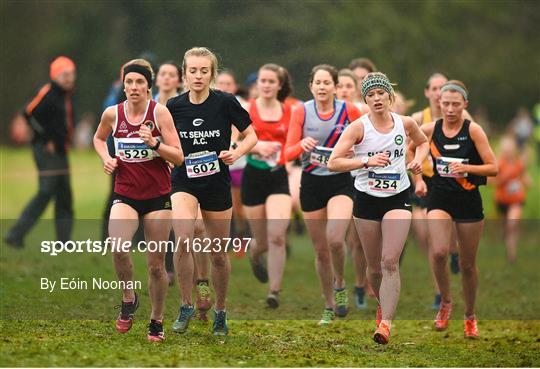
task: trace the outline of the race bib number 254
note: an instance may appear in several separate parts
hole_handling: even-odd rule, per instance
[[[378,173],[373,171],[369,171],[368,176],[368,189],[374,192],[397,193],[399,188],[399,182],[401,177],[400,173],[392,172],[386,172]]]

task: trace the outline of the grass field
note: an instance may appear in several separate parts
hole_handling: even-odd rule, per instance
[[[113,279],[114,273],[110,256],[67,254],[53,257],[39,253],[39,241],[55,237],[51,220],[42,220],[26,239],[26,249],[16,250],[0,245],[0,311],[1,321],[0,366],[334,366],[343,367],[370,366],[540,366],[540,300],[538,289],[540,281],[538,193],[530,194],[526,212],[531,220],[526,220],[517,263],[511,266],[506,263],[497,220],[488,221],[479,253],[480,283],[478,311],[481,340],[469,341],[463,340],[459,276],[452,276],[453,291],[456,301],[455,313],[448,332],[440,333],[432,330],[433,312],[430,307],[434,291],[427,262],[412,239],[408,242],[401,270],[402,288],[391,344],[385,347],[377,346],[371,339],[374,328],[375,301],[370,299],[366,310],[351,309],[350,316],[323,330],[315,325],[324,305],[314,267],[314,255],[306,236],[291,236],[292,253],[286,267],[281,307],[275,312],[264,308],[265,286],[255,281],[245,258],[232,257],[232,274],[228,304],[230,335],[225,339],[214,338],[210,332],[210,324],[194,321],[186,335],[177,335],[169,331],[179,303],[177,286],[169,288],[165,325],[167,340],[159,345],[146,342],[146,320],[149,310],[146,286],[141,290],[141,304],[135,324],[129,334],[119,335],[114,332],[115,305],[120,299],[116,291],[62,291],[50,293],[39,290],[39,278],[55,279],[64,276],[86,279],[97,276]],[[74,240],[99,236],[100,218],[109,184],[96,156],[91,152],[76,152],[71,157],[76,217]],[[36,190],[36,175],[29,151],[1,148],[1,235]],[[143,255],[135,254],[136,279],[145,280]],[[488,217],[494,215],[489,197],[490,188],[486,188],[484,200]],[[352,288],[352,265],[347,263],[347,280]],[[538,189],[538,167],[532,174]],[[53,211],[49,208],[44,218],[51,219]]]

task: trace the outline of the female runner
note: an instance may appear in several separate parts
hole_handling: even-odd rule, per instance
[[[108,108],[104,111],[94,139],[94,147],[104,163],[104,169],[107,174],[116,173],[109,225],[109,234],[112,239],[131,240],[138,227],[139,217],[143,217],[146,241],[155,241],[168,240],[171,229],[170,173],[166,160],[180,166],[183,161],[183,155],[170,113],[165,107],[151,100],[151,92],[153,72],[150,63],[142,59],[136,59],[127,63],[123,69],[123,80],[127,101]],[[164,265],[165,249],[148,253],[149,296],[152,304],[148,337],[152,341],[160,341],[164,339],[163,324],[162,325],[164,304],[167,288],[167,279]],[[130,330],[135,312],[139,304],[138,296],[131,288],[125,288],[123,292],[121,311],[116,322],[117,332],[124,333]],[[130,283],[133,279],[133,267],[130,250],[115,250],[113,255],[116,272],[119,280]],[[112,158],[108,152],[106,141],[112,131],[115,143],[116,157]]]
[[[338,142],[329,162],[329,169],[342,172],[358,170],[355,180],[356,195],[354,206],[355,223],[363,246],[368,266],[368,278],[379,302],[376,319],[377,329],[373,339],[380,344],[386,344],[389,340],[392,321],[399,297],[400,290],[399,259],[407,237],[411,221],[411,208],[408,188],[410,184],[407,174],[407,169],[411,169],[414,173],[420,173],[422,160],[427,156],[428,146],[426,138],[412,118],[398,115],[390,111],[395,97],[392,85],[385,74],[378,72],[367,74],[362,84],[362,95],[370,111],[347,129]],[[406,142],[408,136],[419,146],[413,159],[407,166],[406,161],[407,146]],[[346,158],[353,146],[355,154],[355,158]]]
[[[435,320],[435,330],[447,330],[452,309],[448,271],[446,266],[453,225],[455,223],[460,254],[459,258],[465,304],[464,334],[466,338],[477,338],[479,334],[475,314],[475,302],[478,279],[478,272],[476,266],[476,256],[484,222],[482,199],[478,187],[486,183],[486,176],[496,176],[498,171],[496,160],[486,135],[481,126],[462,117],[468,103],[468,92],[463,82],[451,79],[441,87],[440,100],[443,117],[435,122],[422,125],[422,129],[430,141],[430,153],[432,158],[434,173],[428,199],[429,244],[432,249],[431,256],[433,270],[441,296],[441,304]]]
[[[345,252],[344,243],[346,231],[352,214],[353,196],[354,192],[351,175],[347,173],[332,173],[326,168],[328,159],[339,137],[348,124],[361,116],[360,112],[354,105],[335,99],[336,87],[338,83],[338,72],[335,67],[323,64],[313,67],[310,78],[310,88],[314,98],[304,104],[304,108],[294,110],[285,148],[286,160],[291,161],[301,156],[303,169],[301,181],[300,199],[305,221],[316,253],[316,266],[326,304],[319,325],[326,326],[334,320],[335,316],[344,317],[348,312],[348,296],[345,284],[344,274]]]
[[[181,288],[183,299],[178,318],[172,327],[174,331],[185,332],[194,311],[191,301],[191,292],[193,285],[193,259],[189,253],[199,206],[200,207],[208,240],[212,244],[207,249],[210,253],[212,268],[211,274],[216,297],[213,330],[214,335],[226,335],[228,331],[226,319],[225,302],[230,271],[230,265],[224,239],[229,237],[232,205],[228,166],[250,150],[257,143],[257,137],[252,127],[249,115],[241,106],[234,95],[211,89],[210,85],[216,77],[218,65],[216,56],[208,48],[199,47],[188,50],[185,54],[182,68],[189,91],[168,101],[167,107],[171,113],[187,158],[183,164],[174,168],[172,175],[172,187],[173,227],[180,247],[175,258],[179,280],[184,282]],[[236,148],[230,149],[232,124],[245,136]]]
[[[255,131],[259,140],[248,156],[242,186],[242,200],[251,229],[256,241],[250,248],[250,259],[255,276],[262,282],[269,281],[269,292],[265,301],[270,308],[279,307],[279,297],[286,258],[286,234],[291,214],[291,199],[283,149],[285,145],[291,114],[291,105],[284,102],[291,90],[288,72],[281,66],[274,64],[265,64],[259,69],[257,82],[258,98],[249,101],[249,111]],[[267,252],[267,265],[260,259]]]

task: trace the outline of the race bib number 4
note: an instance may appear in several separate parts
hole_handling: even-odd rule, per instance
[[[196,178],[200,177],[209,176],[220,172],[220,168],[218,158],[216,152],[203,151],[203,152],[194,153],[187,156],[185,160],[187,175],[190,178]]]
[[[332,152],[332,149],[324,147],[318,146],[310,153],[310,160],[309,160],[311,164],[322,167],[327,167],[328,163],[328,161]]]
[[[467,177],[467,173],[452,173],[449,165],[453,162],[457,162],[461,163],[466,164],[468,163],[468,159],[458,158],[444,157],[440,157],[436,159],[436,167],[437,171],[441,177],[460,178]]]
[[[117,147],[117,154],[120,160],[131,163],[138,162],[143,162],[148,161],[153,159],[154,155],[153,150],[150,149],[142,140],[136,139],[136,141],[119,141]]]
[[[368,171],[368,189],[369,191],[389,193],[397,193],[399,188],[399,182],[401,179],[400,173],[392,172],[380,172]]]

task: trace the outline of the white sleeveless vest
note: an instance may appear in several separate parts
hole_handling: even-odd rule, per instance
[[[389,152],[391,163],[385,167],[372,167],[358,170],[354,184],[357,190],[376,197],[387,197],[395,195],[409,188],[410,184],[406,168],[406,134],[401,117],[395,113],[391,113],[394,122],[394,126],[391,132],[384,134],[377,131],[370,120],[368,114],[361,117],[360,120],[364,127],[364,136],[362,141],[358,144],[354,146],[355,158],[370,157],[382,152]]]

